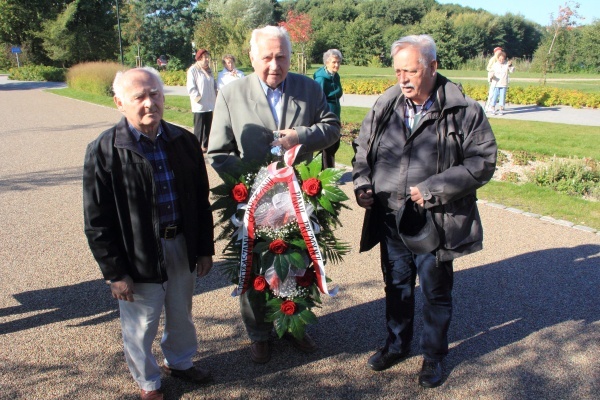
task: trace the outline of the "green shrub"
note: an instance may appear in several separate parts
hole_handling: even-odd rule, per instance
[[[182,71],[180,70],[176,71],[172,71],[168,70],[169,71],[161,71],[160,74],[163,81],[164,85],[171,86],[186,86],[187,75],[186,71]]]
[[[560,193],[571,195],[592,197],[600,195],[600,163],[592,160],[580,159],[576,159],[562,160],[554,157],[551,162],[546,165],[537,168],[531,173],[530,180],[539,186],[548,187]],[[600,197],[593,197],[599,201]]]
[[[508,156],[502,151],[498,151],[497,156],[497,165],[499,165],[500,166],[509,161]]]
[[[112,83],[118,70],[119,72],[128,68],[118,63],[110,62],[88,62],[75,65],[69,69],[67,76],[67,84],[70,88],[94,94],[106,96],[113,96]]]
[[[32,66],[26,66],[19,68],[13,68],[9,69],[9,79],[13,80],[28,81],[41,81],[64,82],[66,69],[54,67],[34,65]]]
[[[504,172],[499,180],[513,183],[518,183],[519,181],[519,174],[516,172]]]
[[[512,154],[513,163],[516,165],[524,166],[528,165],[530,161],[535,161],[536,159],[535,155],[529,153],[525,151],[514,151]]]
[[[361,125],[360,123],[346,122],[342,122],[341,131],[341,139],[344,143],[351,144],[354,139],[358,137]]]

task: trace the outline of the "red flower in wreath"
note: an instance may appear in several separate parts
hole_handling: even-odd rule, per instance
[[[236,202],[241,203],[246,201],[248,197],[248,191],[244,183],[237,183],[233,188],[231,192],[231,196],[233,197]]]
[[[319,194],[321,190],[321,181],[315,178],[309,178],[302,183],[302,190],[310,196],[315,196]]]
[[[304,275],[300,277],[296,277],[296,280],[297,284],[303,287],[308,287],[312,285],[315,281],[316,276],[314,270],[312,269],[307,269],[304,274]]]
[[[260,292],[263,292],[267,287],[267,283],[266,279],[262,276],[257,276],[254,280],[253,285],[254,289]]]
[[[296,311],[296,303],[290,300],[286,300],[281,304],[280,308],[282,312],[286,315],[293,315]]]
[[[288,246],[282,239],[274,239],[269,245],[269,251],[276,254],[283,254],[287,250]]]

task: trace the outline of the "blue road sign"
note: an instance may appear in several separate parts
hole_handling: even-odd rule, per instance
[[[14,54],[18,54],[22,53],[22,51],[20,47],[16,47],[16,46],[11,48],[11,52]]]

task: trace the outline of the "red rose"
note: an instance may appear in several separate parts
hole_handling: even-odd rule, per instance
[[[321,189],[321,183],[318,179],[314,178],[310,178],[308,179],[302,183],[302,190],[310,196],[315,196],[320,193]]]
[[[314,270],[310,269],[307,269],[304,274],[304,275],[300,277],[296,277],[296,280],[297,284],[303,287],[307,287],[311,286],[314,282],[316,277]]]
[[[236,202],[241,203],[247,200],[248,196],[248,191],[244,183],[237,183],[233,188],[231,192],[231,196],[233,197]]]
[[[296,311],[296,305],[293,301],[289,300],[285,300],[281,305],[280,308],[283,313],[287,315],[293,315]]]
[[[254,289],[260,292],[262,292],[266,289],[267,285],[267,283],[266,279],[262,276],[257,276],[254,280],[253,285]]]
[[[279,254],[283,254],[287,250],[288,246],[283,240],[279,239],[274,239],[269,245],[269,249],[272,253]]]

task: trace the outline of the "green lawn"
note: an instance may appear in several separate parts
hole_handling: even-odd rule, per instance
[[[600,127],[595,127],[502,119],[491,119],[490,122],[495,133],[500,149],[510,151],[524,151],[538,156],[583,157],[600,160]],[[491,182],[477,192],[480,198],[537,214],[546,215],[584,225],[600,230],[600,202],[593,202],[556,193],[548,189],[529,184],[520,185],[504,182]],[[188,96],[166,96],[165,120],[188,127],[194,126]],[[111,97],[92,95],[66,88],[62,89],[48,90],[53,93],[111,107],[115,107]],[[368,111],[368,108],[352,107],[342,107],[342,121],[360,123]],[[350,166],[353,155],[353,151],[350,145],[342,143],[335,159],[340,163]]]

